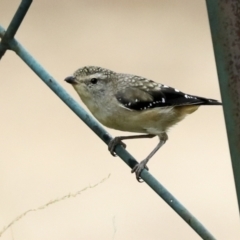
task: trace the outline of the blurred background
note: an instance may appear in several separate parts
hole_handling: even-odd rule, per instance
[[[113,158],[109,153],[106,146],[30,69],[14,52],[8,51],[0,62],[0,105],[1,113],[0,136],[0,230],[23,212],[41,206],[50,201],[97,183],[110,174],[110,178],[96,187],[88,190],[75,198],[70,198],[35,212],[31,212],[17,222],[2,235],[1,240],[44,239],[99,239],[132,240],[159,239],[170,240],[187,239],[196,240],[200,238],[173,210],[144,183],[139,184],[120,158]],[[78,101],[82,104],[73,88],[63,80],[78,68],[87,65],[101,66],[115,71],[140,75],[176,88],[188,93],[221,100],[220,96],[205,1],[180,0],[141,0],[58,1],[34,0],[17,34],[16,38],[51,75]],[[240,240],[239,218],[231,165],[222,108],[218,106],[203,107],[173,128],[169,134],[169,141],[153,158],[148,165],[152,174],[218,239]],[[157,139],[127,141],[127,150],[140,161],[150,152],[157,143]],[[20,2],[19,0],[0,0],[0,24],[6,29]],[[112,136],[126,135],[130,134],[109,129]]]

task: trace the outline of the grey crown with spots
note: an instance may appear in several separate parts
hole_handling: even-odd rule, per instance
[[[211,105],[222,104],[215,100],[186,94],[176,89],[153,81],[139,76],[127,74],[117,73],[110,70],[99,67],[89,66],[79,69],[74,75],[90,75],[96,73],[101,73],[107,75],[107,81],[116,80],[117,84],[115,96],[116,96],[117,100],[127,108],[131,110],[135,110],[139,111],[153,108],[158,107],[169,107],[173,106],[196,105]]]

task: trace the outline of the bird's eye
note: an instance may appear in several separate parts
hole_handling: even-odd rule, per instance
[[[92,84],[96,84],[98,81],[98,79],[97,78],[93,78],[90,80]]]

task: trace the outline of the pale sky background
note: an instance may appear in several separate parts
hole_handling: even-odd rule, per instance
[[[196,240],[201,239],[173,210],[144,183],[138,183],[126,165],[120,158],[113,158],[109,153],[106,146],[30,69],[14,52],[7,52],[0,62],[0,105],[1,113],[0,136],[0,214],[0,230],[19,215],[30,209],[37,208],[50,201],[97,183],[110,174],[110,178],[95,188],[87,190],[77,197],[65,200],[38,211],[30,213],[16,223],[1,236],[2,240],[32,240],[49,239],[54,240],[85,239],[143,240],[147,239],[180,240]],[[78,68],[87,65],[95,65],[111,69],[115,71],[140,75],[179,89],[187,93],[221,100],[215,65],[205,1],[201,0],[161,0],[81,1],[77,0],[63,1],[34,0],[16,36],[16,37],[33,56],[76,100],[82,104],[73,88],[63,80]],[[201,107],[201,108],[171,130],[167,144],[155,155],[148,165],[152,174],[219,240],[240,240],[239,217],[222,108],[218,106]],[[139,161],[143,159],[157,143],[157,139],[127,141],[128,149]],[[0,25],[7,27],[20,2],[16,0],[0,0]],[[109,130],[113,136],[130,134]]]

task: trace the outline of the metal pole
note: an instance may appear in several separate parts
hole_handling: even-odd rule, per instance
[[[206,0],[207,7],[211,31],[217,69],[223,105],[226,126],[231,157],[234,176],[239,208],[240,211],[240,0]]]
[[[22,0],[22,1],[17,10],[4,35],[1,41],[0,48],[0,60],[5,53],[7,49],[7,45],[6,43],[14,37],[18,29],[26,14],[32,2],[32,0]]]

